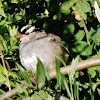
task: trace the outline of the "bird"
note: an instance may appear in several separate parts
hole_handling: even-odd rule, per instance
[[[69,55],[69,53],[68,49],[64,47],[61,43],[61,38],[58,36],[51,33],[44,32],[36,30],[38,29],[34,27],[36,26],[28,25],[27,25],[22,27],[20,33],[17,37],[18,38],[20,38],[20,47],[19,49],[20,61],[22,65],[26,70],[30,70],[31,72],[35,74],[36,72],[38,60],[36,59],[38,58],[40,59],[47,71],[53,71],[51,70],[55,69],[56,65],[56,61],[55,59],[57,55],[61,56],[64,58],[62,59],[67,59]]]

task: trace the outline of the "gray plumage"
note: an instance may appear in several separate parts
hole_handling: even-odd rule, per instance
[[[49,34],[45,32],[40,32],[32,30],[33,31],[29,33],[31,34],[25,35],[25,33],[23,38],[21,38],[20,49],[19,51],[20,55],[20,59],[21,63],[27,70],[31,70],[34,73],[36,73],[37,59],[37,57],[41,60],[45,67],[46,67],[47,71],[50,71],[54,69],[56,65],[55,63],[55,59],[56,55],[64,56],[63,57],[64,59],[67,55],[68,58],[68,54],[65,52],[68,52],[67,49],[62,46],[60,42],[61,42],[61,41],[60,37],[57,36],[50,33]]]

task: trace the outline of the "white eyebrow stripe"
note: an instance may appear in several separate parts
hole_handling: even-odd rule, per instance
[[[23,26],[21,29],[21,32],[27,27]]]
[[[25,33],[29,33],[33,32],[34,29],[35,31],[35,26],[32,26],[32,27],[28,29]]]
[[[24,26],[21,28],[21,32],[26,29],[27,31],[27,29],[32,27],[32,25],[25,25],[27,26]]]

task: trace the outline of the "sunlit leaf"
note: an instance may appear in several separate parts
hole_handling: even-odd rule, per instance
[[[71,1],[66,1],[62,4],[60,8],[61,12],[66,14],[66,15],[70,13],[70,6],[71,8],[74,4],[75,3],[79,0],[69,0]]]
[[[22,19],[23,17],[23,15],[17,15],[16,13],[14,20],[14,21],[18,21]]]
[[[45,14],[48,16],[49,16],[49,12],[46,8],[45,10]]]
[[[7,44],[6,43],[2,36],[0,34],[0,42],[1,42],[3,46],[6,51],[7,53],[8,51]]]
[[[90,4],[85,0],[77,3],[76,3],[75,7],[77,10],[78,12],[79,10],[80,15],[86,20],[87,17],[86,12],[87,12],[91,11]]]
[[[69,74],[70,81],[73,82],[74,80],[75,71],[76,71],[79,59],[79,56],[76,57],[76,58],[72,60],[70,73]]]
[[[98,87],[97,90],[100,96],[100,89]]]
[[[13,16],[8,13],[6,13],[6,15],[8,19],[9,22],[10,20],[11,24],[14,20],[13,21]]]
[[[14,3],[19,3],[19,0],[9,0],[9,2]]]
[[[4,17],[6,17],[6,13],[5,15],[3,8],[0,7],[0,15]]]
[[[53,20],[56,20],[57,19],[57,15],[54,15],[53,18]]]
[[[5,93],[6,92],[1,89],[0,90],[0,95]]]
[[[3,6],[1,0],[0,3],[0,7],[2,7]]]
[[[95,68],[90,68],[89,67],[88,72],[91,76],[91,78],[93,78],[97,75],[96,74]]]

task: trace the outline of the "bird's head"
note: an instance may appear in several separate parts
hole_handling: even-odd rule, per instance
[[[18,38],[22,38],[26,36],[35,31],[36,27],[35,29],[35,26],[29,25],[25,25],[27,26],[23,26],[21,29],[20,34],[16,37]]]

